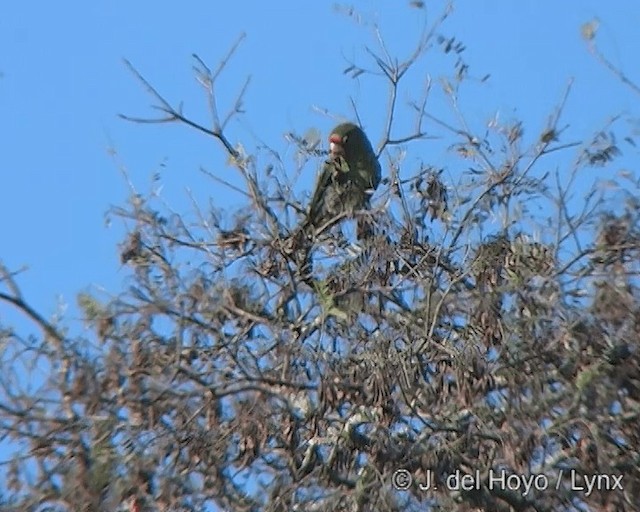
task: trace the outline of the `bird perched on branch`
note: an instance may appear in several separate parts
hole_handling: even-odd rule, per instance
[[[329,137],[330,150],[328,159],[324,162],[318,177],[315,189],[305,218],[286,243],[285,251],[295,257],[302,277],[307,283],[311,283],[312,263],[310,256],[311,246],[317,235],[346,217],[353,217],[358,210],[368,209],[371,196],[381,181],[381,168],[371,144],[363,130],[353,123],[342,123],[334,128]],[[370,237],[373,231],[371,220],[360,217],[358,221],[357,235],[359,239]]]
[[[363,130],[353,123],[342,123],[335,127],[329,136],[330,150],[328,160],[323,164],[309,208],[308,215],[303,224],[305,231],[310,227],[321,229],[331,222],[345,216],[353,216],[354,212],[368,208],[371,196],[380,183],[381,177],[381,168],[371,144]],[[359,236],[370,229],[367,222],[361,222],[367,226],[358,226]]]

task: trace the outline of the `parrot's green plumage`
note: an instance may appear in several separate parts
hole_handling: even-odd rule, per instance
[[[310,256],[311,244],[317,236],[344,217],[353,217],[356,212],[369,208],[370,198],[381,181],[381,168],[371,144],[363,130],[353,123],[341,123],[333,129],[329,138],[330,150],[328,159],[323,163],[308,210],[307,215],[288,242],[286,250],[295,255],[302,277],[309,285],[314,286],[311,278],[312,264]],[[373,234],[372,220],[358,217],[357,235],[359,239],[368,238]]]
[[[342,123],[333,129],[329,138],[330,146],[330,152],[328,160],[323,164],[309,208],[305,226],[312,226],[318,229],[341,215],[351,216],[356,211],[368,208],[371,195],[378,186],[381,179],[381,168],[371,144],[363,130],[353,123]]]

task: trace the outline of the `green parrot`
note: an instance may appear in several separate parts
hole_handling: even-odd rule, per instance
[[[370,142],[363,130],[353,123],[342,123],[334,128],[329,137],[330,148],[329,157],[324,163],[318,178],[315,190],[309,206],[309,212],[303,227],[322,228],[340,215],[352,216],[355,211],[368,208],[371,196],[381,181],[381,167]],[[367,225],[362,230],[359,224],[358,233],[370,230]]]

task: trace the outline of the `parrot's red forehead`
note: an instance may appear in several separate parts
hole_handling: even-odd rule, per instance
[[[339,135],[335,133],[332,133],[329,138],[329,142],[339,144],[343,143],[342,142],[342,137]]]

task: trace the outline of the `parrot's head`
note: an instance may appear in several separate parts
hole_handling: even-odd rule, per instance
[[[329,138],[330,158],[343,157],[348,159],[350,154],[354,153],[362,144],[363,140],[366,140],[366,136],[360,127],[352,123],[342,123],[333,129]]]

